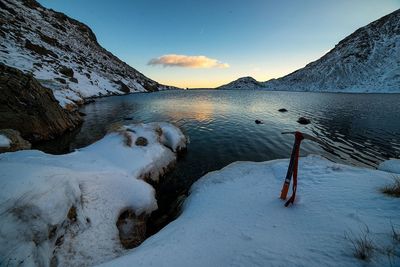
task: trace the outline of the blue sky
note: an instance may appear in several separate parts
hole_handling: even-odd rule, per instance
[[[49,0],[38,0],[42,5],[62,12],[90,26],[95,33],[101,45],[147,76],[161,83],[183,87],[214,87],[244,76],[251,76],[261,81],[282,76],[302,67],[311,61],[315,60],[334,47],[339,41],[359,28],[399,8],[400,0],[306,0],[302,1],[290,0],[273,1],[265,0],[201,0],[197,1],[177,0],[161,1],[151,0],[124,0],[114,1],[92,0],[79,1]],[[183,56],[201,56],[205,57],[184,57]],[[147,64],[153,59],[153,65]]]

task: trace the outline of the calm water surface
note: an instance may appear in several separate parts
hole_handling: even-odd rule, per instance
[[[325,141],[334,151],[309,141],[303,142],[300,155],[318,154],[336,162],[368,167],[376,167],[379,162],[390,157],[400,157],[400,94],[345,94],[289,92],[193,90],[191,91],[174,91],[111,97],[99,99],[94,103],[85,106],[80,110],[88,115],[79,133],[72,140],[68,137],[55,141],[64,145],[63,150],[69,150],[87,145],[102,137],[111,123],[120,122],[128,123],[162,121],[170,121],[179,126],[190,139],[187,153],[179,162],[175,171],[165,178],[160,190],[159,203],[168,203],[168,198],[186,190],[196,180],[207,172],[221,168],[234,161],[263,161],[280,158],[289,158],[293,141],[292,135],[282,135],[281,132],[298,130],[309,133]],[[313,122],[308,125],[300,125],[295,121],[301,116],[308,117]],[[263,120],[264,124],[254,124],[255,119]],[[285,108],[289,111],[285,113],[277,112],[281,108]],[[128,116],[133,121],[124,121]],[[52,149],[61,149],[51,144]]]

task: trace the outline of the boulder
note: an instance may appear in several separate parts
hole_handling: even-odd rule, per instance
[[[74,75],[74,71],[72,69],[65,66],[62,66],[59,70],[60,73],[68,77],[72,78]]]
[[[75,128],[83,121],[77,112],[71,112],[63,109],[55,98],[51,90],[42,86],[32,75],[24,73],[16,69],[0,63],[0,129],[4,129],[8,128],[18,130],[23,138],[31,142],[34,142],[51,139]]]
[[[146,237],[146,224],[148,217],[145,213],[139,214],[141,215],[136,215],[134,211],[129,209],[121,213],[116,223],[119,233],[120,242],[124,248],[129,249],[136,247],[144,241]]]

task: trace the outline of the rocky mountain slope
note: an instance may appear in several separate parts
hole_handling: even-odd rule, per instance
[[[63,14],[50,9],[46,9],[34,0],[0,0],[0,62],[15,68],[32,73],[42,84],[52,89],[56,98],[63,107],[68,107],[80,102],[89,97],[116,94],[121,94],[139,91],[155,91],[171,88],[160,84],[148,78],[122,61],[99,45],[95,35],[88,26]]]
[[[400,93],[400,9],[359,29],[341,41],[330,51],[319,59],[292,73],[280,78],[271,80],[261,83],[266,89],[271,90],[310,91],[341,92],[359,92]],[[224,89],[235,89],[236,82],[232,82],[233,86],[224,85]],[[259,88],[259,84],[255,83],[254,88]],[[251,87],[251,82],[247,84]]]
[[[250,77],[243,77],[229,83],[216,88],[217,89],[223,90],[236,89],[248,90],[249,89],[257,89],[264,88],[264,84],[255,80],[254,78]]]

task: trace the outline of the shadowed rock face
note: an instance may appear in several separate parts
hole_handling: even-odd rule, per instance
[[[16,69],[0,63],[0,129],[8,128],[17,130],[21,133],[22,137],[32,142],[51,139],[67,131],[72,130],[80,124],[82,120],[78,113],[65,110],[59,105],[51,90],[42,86],[35,78]]]

